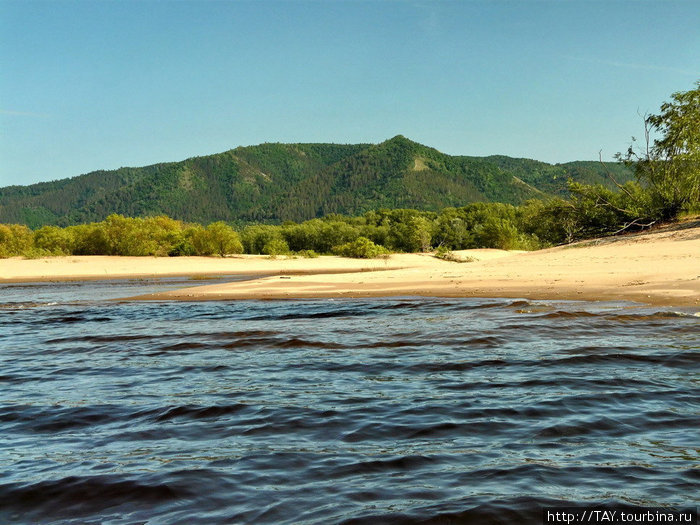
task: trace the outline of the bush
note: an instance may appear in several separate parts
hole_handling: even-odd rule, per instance
[[[370,240],[364,237],[360,237],[356,240],[333,248],[332,252],[337,255],[345,257],[360,258],[376,258],[388,254],[389,252],[386,248],[377,245]]]
[[[245,253],[254,254],[262,254],[265,247],[271,240],[280,240],[284,241],[282,234],[281,227],[269,225],[251,225],[245,227],[241,234],[241,240],[243,247]]]
[[[157,243],[146,227],[144,219],[136,218],[129,218],[116,214],[112,214],[105,219],[102,224],[104,229],[104,233],[107,243],[109,255],[134,256],[139,256],[154,255],[157,251]]]
[[[399,220],[392,222],[389,228],[389,236],[388,240],[391,247],[397,250],[411,253],[428,251],[431,245],[433,225],[427,218],[417,215],[406,215]]]
[[[317,258],[321,256],[315,251],[313,250],[301,250],[297,252],[296,251],[296,255],[306,258]]]
[[[558,245],[572,242],[580,236],[582,227],[575,208],[572,202],[561,199],[552,199],[547,201],[531,200],[519,208],[522,231],[537,238],[542,246]]]
[[[445,208],[440,214],[436,222],[434,236],[435,242],[447,248],[454,249],[466,249],[474,247],[474,241],[472,233],[468,229],[461,211],[454,208]]]
[[[166,216],[157,216],[144,219],[143,227],[153,239],[155,241],[154,250],[150,255],[163,256],[176,254],[178,250],[177,247],[182,245],[183,241],[183,231],[184,227],[182,222],[172,219]]]
[[[31,251],[33,243],[33,235],[30,229],[24,225],[14,224],[8,225],[0,224],[0,258],[5,258],[15,256],[19,256],[27,254]]]
[[[187,252],[190,245],[194,255],[211,255],[216,254],[223,257],[228,254],[239,253],[243,253],[243,246],[239,236],[233,228],[222,221],[210,224],[205,228],[198,225],[188,228],[180,249]]]
[[[262,250],[262,254],[268,255],[274,257],[280,255],[286,255],[291,253],[287,242],[282,239],[273,239],[266,243]]]
[[[210,241],[214,248],[214,252],[222,257],[228,254],[237,254],[243,252],[243,247],[239,235],[233,228],[222,221],[218,221],[207,226],[206,232],[209,237]]]
[[[476,261],[476,259],[472,257],[468,257],[462,258],[457,255],[448,248],[444,246],[440,246],[434,253],[434,257],[445,261],[461,263],[472,262]]]
[[[508,219],[499,219],[491,218],[475,228],[475,234],[477,239],[477,243],[480,247],[501,249],[506,250],[533,250],[539,248],[539,243],[537,238],[523,233]]]
[[[33,238],[34,247],[40,252],[49,255],[68,255],[72,253],[74,240],[71,234],[70,230],[52,226],[44,226],[34,232],[34,240]]]
[[[92,223],[73,226],[67,228],[74,239],[73,252],[74,255],[105,255],[109,254],[109,247],[103,223]]]

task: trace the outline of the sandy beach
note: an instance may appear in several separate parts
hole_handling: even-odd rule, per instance
[[[211,300],[402,296],[505,297],[537,299],[626,300],[658,305],[700,306],[700,221],[696,220],[645,233],[586,241],[572,245],[531,252],[514,252],[486,249],[459,251],[457,255],[471,261],[462,263],[439,260],[429,254],[395,254],[385,259],[363,260],[327,256],[311,259],[244,255],[224,258],[192,257],[168,258],[76,256],[28,260],[13,258],[0,261],[0,282],[18,282],[183,276],[198,278],[227,275],[254,275],[260,278],[239,282],[195,286],[130,299],[157,300]]]

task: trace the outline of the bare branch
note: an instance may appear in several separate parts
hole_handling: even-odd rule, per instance
[[[620,229],[612,233],[612,235],[614,235],[618,234],[634,225],[636,225],[642,228],[642,229],[650,227],[658,221],[653,221],[649,223],[645,224],[638,224],[638,221],[642,220],[640,219],[642,218],[637,218],[629,223],[627,223]]]
[[[610,172],[605,164],[602,160],[602,149],[599,152],[599,161],[603,168],[606,174],[618,188],[624,192],[629,197],[634,201],[638,200],[622,185],[616,180]]]

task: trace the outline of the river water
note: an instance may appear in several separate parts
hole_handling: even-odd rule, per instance
[[[549,302],[508,299],[391,298],[387,299],[173,303],[114,301],[110,299],[182,285],[173,281],[0,286],[0,523],[126,524],[305,523],[541,523],[543,506],[585,504],[696,507],[700,499],[700,319],[693,309],[647,307],[626,303]]]

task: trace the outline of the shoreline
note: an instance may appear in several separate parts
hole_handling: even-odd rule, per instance
[[[100,275],[96,274],[64,276],[58,277],[44,275],[29,277],[20,277],[0,278],[0,286],[7,284],[54,283],[68,283],[102,281],[124,280],[188,279],[194,282],[223,279],[229,277],[249,276],[251,280],[280,275],[281,276],[322,275],[345,274],[386,271],[380,268],[374,269],[359,268],[346,270],[322,269],[293,270],[265,271],[252,270],[252,272],[240,271],[222,271],[201,273],[201,272],[194,273],[186,271],[167,273],[138,273],[110,274]]]
[[[237,255],[225,257],[213,257],[191,256],[175,257],[81,256],[58,256],[34,259],[24,259],[16,257],[0,260],[0,284],[39,282],[66,282],[123,279],[182,278],[202,279],[246,275],[261,277],[275,275],[292,275],[350,273],[402,269],[403,265],[394,261],[347,259],[328,256],[312,259],[280,257],[275,259],[260,255]],[[305,261],[319,261],[309,263]]]
[[[662,306],[700,307],[700,220],[686,225],[674,225],[654,231],[585,241],[571,245],[530,252],[512,252],[490,249],[455,251],[458,256],[472,258],[473,262],[456,263],[437,259],[429,254],[394,254],[385,259],[362,260],[327,256],[310,259],[245,255],[222,258],[193,257],[171,258],[137,257],[77,256],[29,260],[15,259],[0,260],[0,283],[191,277],[194,285],[175,290],[119,299],[123,301],[176,301],[392,297],[404,296],[520,298],[538,300],[630,301]],[[195,280],[246,274],[254,277],[249,280],[211,284],[194,284]]]

